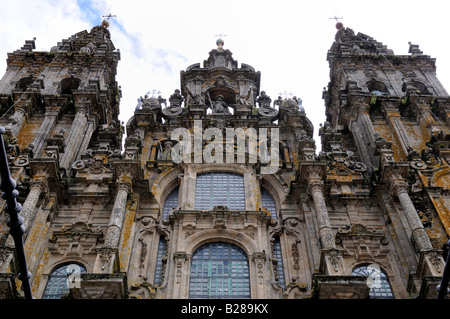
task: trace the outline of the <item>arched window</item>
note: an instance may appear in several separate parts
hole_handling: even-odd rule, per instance
[[[414,89],[417,94],[420,94],[429,95],[430,93],[427,87],[424,83],[417,81],[413,81],[411,84],[411,85]]]
[[[85,267],[78,264],[73,263],[60,266],[52,271],[49,277],[42,299],[61,299],[61,297],[69,292],[69,282],[73,282],[76,278],[77,274],[86,273]]]
[[[369,277],[367,283],[370,289],[369,296],[375,299],[392,299],[394,298],[390,284],[386,275],[380,268],[380,267],[374,264],[366,265],[359,266],[353,269],[352,275],[363,276]]]
[[[261,190],[261,202],[263,207],[270,211],[271,215],[271,216],[273,219],[277,219],[277,214],[276,205],[274,200],[272,196],[268,191],[261,187],[260,192]]]
[[[366,83],[366,84],[370,93],[377,95],[388,95],[389,93],[389,92],[386,86],[383,82],[373,80]]]
[[[72,91],[78,89],[81,80],[76,78],[66,78],[62,80],[61,79],[60,88],[61,94],[72,94]]]
[[[245,209],[245,196],[243,176],[238,174],[221,172],[215,172],[211,173],[205,173],[197,175],[195,206],[199,210],[208,210],[212,209],[216,206],[225,206],[232,210],[241,210]]]
[[[163,271],[164,265],[163,258],[167,257],[166,254],[167,246],[166,241],[164,238],[164,236],[160,236],[157,255],[157,259],[155,271],[154,284],[157,285],[161,285],[161,284],[163,280]]]
[[[274,238],[273,249],[274,257],[276,258],[277,262],[276,264],[277,268],[277,277],[279,285],[283,288],[285,288],[285,278],[283,261],[281,248],[281,244],[280,237],[278,236]]]
[[[24,90],[27,90],[28,88],[33,82],[34,81],[32,76],[28,76],[30,77],[25,77],[20,79],[16,84],[17,88]]]
[[[216,242],[203,245],[194,252],[192,259],[190,278],[189,298],[196,299],[220,299],[235,298],[246,299],[250,298],[250,285],[248,259],[246,253],[240,248],[233,244],[221,242]]]
[[[178,193],[179,189],[177,186],[167,197],[164,203],[163,212],[163,218],[168,218],[171,211],[178,206]]]

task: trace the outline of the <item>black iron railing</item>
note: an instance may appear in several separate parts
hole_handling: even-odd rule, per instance
[[[5,147],[3,138],[4,128],[0,126],[0,165],[1,181],[0,188],[3,192],[2,197],[6,202],[5,211],[9,214],[9,219],[7,223],[10,229],[10,233],[13,238],[15,245],[15,251],[19,269],[18,277],[22,282],[22,288],[26,299],[33,299],[30,283],[29,278],[30,280],[31,275],[27,268],[27,264],[26,259],[23,240],[24,229],[23,222],[23,218],[19,214],[22,207],[20,203],[17,203],[16,198],[18,196],[18,192],[16,189],[17,184],[12,178],[9,169]]]

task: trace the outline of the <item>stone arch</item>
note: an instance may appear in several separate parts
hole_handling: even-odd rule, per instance
[[[376,260],[369,258],[363,258],[365,259],[354,260],[353,262],[349,263],[348,264],[348,269],[345,271],[348,272],[348,275],[352,275],[353,269],[357,268],[357,267],[371,264],[375,264],[379,266],[382,271],[389,277],[387,278],[393,278],[394,275],[392,270],[384,261]]]
[[[284,201],[286,197],[287,192],[284,185],[282,183],[277,177],[273,175],[265,174],[260,181],[260,187],[262,187],[271,194],[276,204],[277,210],[278,213],[281,208],[282,204]]]
[[[437,171],[439,172],[434,173],[430,180],[429,185],[435,187],[441,187],[444,189],[449,189],[450,187],[450,168],[444,168],[444,169]]]
[[[93,269],[93,267],[90,267],[91,265],[85,261],[79,259],[69,258],[67,259],[59,259],[54,261],[46,267],[46,274],[49,274],[59,267],[69,264],[77,264],[84,267],[85,268],[87,272],[91,272]]]
[[[179,184],[178,178],[182,170],[178,167],[174,168],[168,168],[162,172],[160,174],[151,187],[151,191],[154,196],[156,200],[160,204],[161,208],[166,198]]]
[[[365,83],[369,91],[370,92],[379,95],[385,95],[389,94],[389,91],[385,83],[380,81],[375,80],[371,80]]]
[[[245,169],[244,165],[240,164],[233,164],[231,165],[227,163],[213,163],[211,164],[206,164],[196,165],[195,164],[194,169],[197,175],[204,173],[219,172],[224,172],[233,173],[237,174],[244,175],[245,171]]]
[[[79,88],[81,81],[81,79],[73,77],[68,77],[70,78],[65,78],[60,81],[60,93],[63,94],[72,94],[73,90],[75,90]]]
[[[18,80],[16,86],[19,89],[23,90],[27,90],[30,85],[34,82],[34,79],[32,75],[28,75],[30,76],[23,77]]]
[[[227,229],[219,231],[215,229],[209,229],[193,234],[186,239],[184,244],[186,253],[191,256],[197,248],[203,245],[208,243],[221,241],[230,243],[235,245],[243,249],[247,256],[252,256],[257,250],[257,246],[253,239],[252,239],[247,235],[237,231]]]

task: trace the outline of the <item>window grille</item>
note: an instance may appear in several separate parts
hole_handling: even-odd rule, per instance
[[[212,209],[216,206],[225,206],[232,210],[241,210],[245,209],[245,196],[243,176],[238,174],[218,172],[212,173],[205,173],[197,175],[195,206],[197,210],[208,210]]]
[[[82,266],[77,264],[72,263],[63,265],[53,270],[49,277],[42,299],[61,299],[61,297],[69,292],[69,281],[73,281],[77,273],[86,273],[86,269]]]
[[[280,286],[284,289],[285,287],[285,276],[284,271],[282,254],[281,247],[280,237],[275,237],[274,240],[274,253],[275,257],[277,260],[277,264],[278,282]]]
[[[261,188],[261,198],[262,206],[268,210],[269,210],[273,219],[277,219],[277,214],[276,205],[274,200],[272,196],[268,191],[263,188]]]
[[[352,275],[365,276],[369,278],[367,282],[370,288],[369,297],[376,299],[392,299],[394,298],[390,284],[386,275],[378,266],[365,265],[357,267],[352,271]]]
[[[163,218],[168,218],[170,213],[172,212],[172,210],[178,206],[178,192],[179,188],[177,186],[167,197],[164,203],[163,212]]]
[[[164,238],[164,236],[160,236],[159,244],[158,246],[157,259],[155,271],[154,284],[159,286],[162,282],[163,259],[166,254],[166,242]]]
[[[189,297],[193,299],[246,299],[250,298],[250,285],[248,260],[244,251],[238,247],[229,243],[217,242],[204,245],[199,248],[194,252],[191,265]]]

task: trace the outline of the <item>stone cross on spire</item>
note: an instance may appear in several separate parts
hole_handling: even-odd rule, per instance
[[[339,19],[343,19],[344,18],[340,17],[335,16],[328,19],[335,19],[336,21],[336,29],[340,30],[339,31],[343,30],[344,27],[342,22],[339,21]]]

